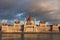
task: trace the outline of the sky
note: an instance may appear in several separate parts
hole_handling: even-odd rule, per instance
[[[23,22],[25,17],[28,18],[30,16],[34,18],[35,16],[37,20],[38,21],[42,20],[46,20],[49,24],[54,23],[60,24],[60,0],[0,0],[0,22],[1,24],[3,20],[4,21],[11,24],[13,23],[13,21],[17,20],[22,22],[22,20]],[[38,23],[39,22],[37,22],[37,23]]]

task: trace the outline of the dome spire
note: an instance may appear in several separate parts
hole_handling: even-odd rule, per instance
[[[29,16],[27,21],[32,21],[32,17],[30,16]]]

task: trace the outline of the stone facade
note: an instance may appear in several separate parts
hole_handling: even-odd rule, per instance
[[[24,32],[50,32],[51,27],[46,25],[46,21],[40,21],[40,23],[37,27],[36,23],[36,19],[35,17],[33,21],[32,17],[29,17],[27,20],[25,17],[24,24]],[[13,26],[12,24],[12,26],[5,23],[2,23],[2,32],[22,32],[22,26],[21,26],[19,21],[15,21],[14,24]],[[59,32],[58,25],[59,24],[53,24],[52,29],[53,32]]]
[[[52,31],[54,32],[58,32],[57,31],[59,32],[58,24],[53,24],[53,25],[52,29],[53,27]]]
[[[9,25],[5,23],[2,24],[2,32],[21,32],[21,29],[20,22],[16,21],[15,20],[14,25]]]
[[[36,22],[35,18],[34,20],[34,22],[30,16],[27,21],[25,17],[24,26],[24,32],[35,32]]]

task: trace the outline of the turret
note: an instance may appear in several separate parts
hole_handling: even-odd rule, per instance
[[[27,21],[26,23],[26,19],[25,17],[24,26],[24,32],[35,32],[36,22],[36,21],[35,17],[33,21],[32,17],[28,17]]]
[[[52,31],[59,31],[58,24],[53,24],[53,26],[52,29],[53,27]]]
[[[15,21],[14,23],[14,27],[20,27],[20,21]]]
[[[36,27],[36,18],[34,18],[34,24]]]
[[[41,21],[40,23],[40,27],[45,27],[46,25],[46,21]]]
[[[26,18],[24,18],[24,28],[26,25]]]

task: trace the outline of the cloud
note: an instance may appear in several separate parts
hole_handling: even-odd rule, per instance
[[[47,18],[47,16],[50,17],[49,15],[51,14],[55,14],[55,13],[58,9],[58,7],[56,3],[53,3],[53,6],[51,2],[50,3],[48,2],[37,2],[39,3],[35,3],[37,4],[32,6],[32,4],[30,7],[26,8],[27,10],[26,9],[27,15],[34,16],[39,16],[41,18],[42,17]],[[48,19],[49,19],[49,18],[48,17]]]
[[[37,18],[37,20],[47,20],[48,21],[49,20],[49,21],[52,21],[54,23],[55,21],[59,21],[60,19],[59,17],[60,17],[59,15],[60,15],[60,11],[59,11],[60,9],[59,8],[60,8],[60,5],[59,5],[60,1],[57,1],[57,0],[0,0],[0,19],[14,20],[14,19],[19,19],[20,20],[22,19],[23,21],[24,17],[32,16],[32,17],[36,17]],[[55,22],[58,23],[58,22]],[[24,12],[25,12],[25,13]],[[24,14],[23,13],[24,13]],[[17,17],[16,17],[17,16]],[[54,22],[53,21],[54,21]]]
[[[17,0],[0,0],[0,10],[1,8],[4,9],[11,8],[15,6],[16,6]]]
[[[21,17],[24,13],[19,13],[15,16],[17,17]]]

